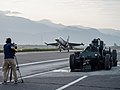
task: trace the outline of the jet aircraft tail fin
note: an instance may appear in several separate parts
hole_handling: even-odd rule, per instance
[[[68,35],[67,42],[68,44],[69,41],[69,37]]]

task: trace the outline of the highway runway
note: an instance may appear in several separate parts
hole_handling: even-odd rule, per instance
[[[118,62],[118,66],[116,67],[114,67],[110,70],[88,71],[90,72],[70,72],[69,65],[69,55],[74,52],[70,52],[49,52],[31,52],[27,53],[17,53],[16,55],[19,63],[20,69],[24,82],[24,83],[19,83],[16,85],[15,86],[12,82],[7,84],[7,85],[0,84],[0,90],[40,90],[120,90],[120,62]],[[0,54],[0,64],[2,67],[2,64],[3,54]],[[2,82],[2,73],[0,70],[0,82]],[[120,57],[120,54],[118,51],[118,61]],[[8,81],[9,83],[9,79],[8,77]],[[20,80],[18,81],[20,82]]]

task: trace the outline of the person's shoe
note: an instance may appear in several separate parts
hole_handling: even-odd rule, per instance
[[[6,85],[7,83],[7,81],[3,81],[2,84]]]
[[[18,84],[17,81],[14,81],[14,84]]]

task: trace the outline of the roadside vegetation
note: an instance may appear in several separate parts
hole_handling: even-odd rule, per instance
[[[38,48],[32,48],[34,49],[30,48],[32,49],[21,49],[17,51],[20,52],[28,52],[41,51],[57,51],[59,49],[51,48],[43,48],[45,49]]]
[[[57,51],[59,49],[51,48],[42,49],[40,48],[32,48],[34,49],[31,48],[29,49],[18,49],[17,52],[28,52],[41,51]],[[4,52],[2,51],[4,50],[0,50],[0,53]]]
[[[24,49],[26,48],[22,49],[18,49],[17,52],[30,52],[43,51],[59,51],[59,49],[57,48],[29,48],[31,49],[28,48]],[[83,50],[83,48],[75,48],[75,50]],[[3,50],[0,50],[0,53],[3,53]]]
[[[0,50],[0,53],[4,52],[2,51],[4,50]]]
[[[48,46],[44,45],[18,45],[18,50],[17,48],[18,52],[30,52],[43,51],[59,51],[59,49],[55,47]],[[73,48],[76,50],[83,50],[85,47],[86,46],[82,47],[81,46],[79,47]],[[113,49],[120,49],[120,46],[115,46],[117,47],[113,46],[109,46]],[[0,53],[3,53],[3,45],[0,45]]]

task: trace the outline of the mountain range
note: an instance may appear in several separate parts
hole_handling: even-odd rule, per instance
[[[86,44],[84,45],[88,45],[91,41],[92,39],[97,38],[101,38],[104,42],[105,40],[106,45],[114,45],[114,43],[120,45],[120,32],[119,30],[109,29],[99,29],[87,27],[82,26],[78,25],[65,26],[65,25],[53,23],[52,21],[46,19],[38,21],[33,21],[22,17],[10,16],[3,14],[0,13],[0,44],[4,44],[7,37],[11,37],[15,43],[20,44],[36,44],[38,45],[43,44],[44,46],[44,42],[48,42],[47,43],[51,42],[55,42],[55,38],[62,37],[66,40],[69,35],[70,39],[70,42],[81,43],[81,42]]]

